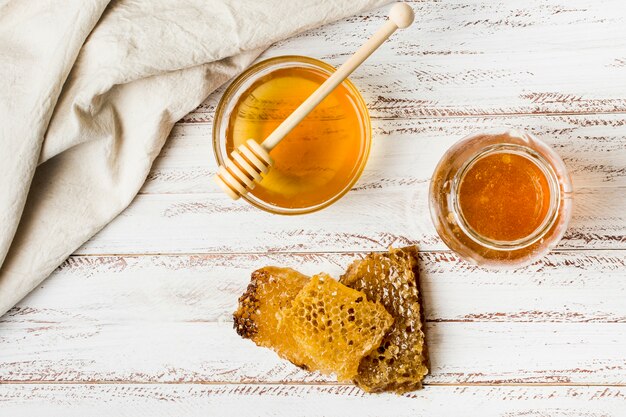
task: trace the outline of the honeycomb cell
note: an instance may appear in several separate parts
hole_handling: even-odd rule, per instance
[[[250,339],[259,346],[272,348],[280,356],[303,368],[308,369],[309,360],[300,349],[290,333],[280,330],[278,325],[283,311],[286,307],[290,306],[292,301],[304,286],[310,281],[309,277],[289,268],[283,268],[268,266],[255,271],[251,274],[251,280],[246,291],[239,299],[239,306],[233,316],[234,320],[234,328],[241,337]]]
[[[384,335],[393,323],[393,318],[380,303],[364,300],[362,292],[347,287],[324,273],[312,277],[310,281],[296,296],[291,306],[285,309],[279,326],[284,334],[290,334],[311,362],[311,369],[327,374],[335,373],[339,381],[349,381],[356,376],[361,360],[380,345]],[[305,312],[307,307],[312,305],[320,307],[317,319],[309,319]],[[340,314],[333,314],[337,305],[346,307],[339,309]]]
[[[421,304],[417,264],[417,250],[414,246],[400,249],[390,249],[389,253],[381,254],[372,253],[363,259],[352,263],[345,274],[341,277],[340,282],[365,294],[368,300],[381,303],[394,318],[394,323],[382,340],[378,349],[368,355],[361,362],[354,382],[368,392],[394,391],[404,392],[420,388],[423,378],[428,372],[428,358],[423,327],[423,310]]]

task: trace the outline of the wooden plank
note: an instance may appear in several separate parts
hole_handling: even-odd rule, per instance
[[[194,382],[229,383],[252,382],[284,383],[299,382],[329,382],[333,379],[304,371],[279,358],[270,350],[257,347],[250,341],[241,339],[234,331],[231,322],[177,321],[175,311],[169,320],[164,306],[156,298],[153,302],[154,318],[138,320],[124,319],[113,321],[90,319],[79,312],[67,317],[62,310],[39,312],[40,321],[26,321],[9,317],[2,323],[0,337],[0,382],[69,382]],[[622,349],[626,342],[626,323],[614,323],[432,322],[427,324],[427,336],[431,359],[431,374],[427,378],[427,383],[446,384],[556,383],[573,384],[626,384],[626,365]]]
[[[626,10],[620,0],[593,2],[586,0],[530,0],[520,4],[503,0],[453,0],[443,1],[429,0],[413,3],[417,18],[411,27],[394,35],[394,41],[385,45],[355,72],[351,78],[361,90],[374,118],[399,118],[482,115],[489,114],[505,115],[512,114],[622,112],[626,110],[626,99],[622,93],[626,87]],[[384,19],[386,8],[352,17],[338,23],[322,27],[278,43],[260,58],[290,54],[306,55],[320,58],[336,66],[343,62]],[[185,122],[205,122],[211,120],[219,94],[213,95],[195,111],[184,118]]]
[[[373,145],[368,165],[356,188],[360,191],[394,187],[410,190],[417,184],[429,181],[436,165],[446,150],[456,141],[470,133],[503,127],[522,129],[532,132],[555,148],[567,164],[576,189],[593,187],[626,186],[626,115],[602,115],[576,116],[542,116],[444,118],[397,120],[373,120]],[[210,179],[216,169],[212,146],[212,128],[210,124],[177,124],[160,155],[157,159],[141,192],[146,193],[203,193],[220,192]]]
[[[230,321],[238,299],[248,285],[251,271],[266,265],[279,265],[292,267],[310,275],[324,271],[338,277],[359,254],[349,253],[303,254],[270,253],[266,254],[217,254],[165,256],[72,256],[44,283],[45,289],[33,293],[4,317],[4,323],[24,322],[24,326],[35,327],[47,321],[60,325],[59,321],[80,319],[88,323],[140,322],[157,320],[183,322],[217,322]],[[626,282],[623,278],[626,268],[626,251],[576,251],[572,252],[554,252],[533,265],[518,271],[487,271],[468,264],[449,252],[420,252],[420,277],[425,303],[426,320],[436,322],[503,322],[626,323]]]
[[[221,89],[177,126],[136,202],[112,225],[78,251],[112,256],[73,256],[37,291],[0,320],[0,410],[7,415],[197,415],[335,415],[384,416],[447,415],[591,417],[625,415],[626,395],[622,387],[588,386],[539,386],[535,384],[626,384],[623,347],[626,343],[625,271],[626,267],[626,190],[626,100],[622,93],[626,86],[626,10],[619,0],[530,0],[522,6],[502,0],[427,0],[414,3],[418,20],[410,31],[402,32],[353,76],[374,116],[375,144],[371,161],[356,189],[334,207],[312,216],[292,218],[270,216],[244,205],[231,203],[208,184],[215,167],[210,147],[210,123]],[[384,250],[387,245],[416,243],[429,251],[445,249],[431,227],[425,202],[427,184],[435,164],[446,148],[466,133],[501,125],[525,128],[547,140],[565,158],[577,188],[575,219],[560,249],[521,272],[488,272],[468,265],[448,251],[420,253],[433,369],[425,390],[403,396],[364,394],[354,387],[333,384],[329,378],[301,371],[235,335],[229,317],[252,269],[270,263],[295,266],[310,274],[324,269],[337,275],[355,254],[346,251]],[[264,57],[293,53],[311,55],[338,66],[385,17],[379,10],[317,29],[273,46]],[[180,255],[120,256],[114,253],[180,253]],[[478,386],[474,384],[532,384],[536,386]]]
[[[334,205],[319,212],[303,216],[278,216],[263,212],[241,201],[231,201],[224,193],[205,194],[139,195],[129,207],[108,226],[77,250],[78,254],[249,252],[321,252],[385,250],[389,245],[417,244],[422,250],[442,250],[447,248],[437,235],[430,219],[427,200],[428,183],[418,183],[409,188],[385,188],[349,193]],[[559,249],[626,249],[626,201],[623,188],[583,188],[576,192],[573,218]]]
[[[46,289],[34,292],[0,320],[0,381],[167,382],[329,382],[328,378],[306,373],[279,359],[271,352],[239,338],[232,328],[231,315],[253,269],[267,264],[290,265],[310,274],[323,270],[338,275],[356,254],[247,254],[159,256],[73,256],[41,287]],[[623,384],[626,366],[621,348],[626,341],[626,308],[624,304],[626,251],[556,253],[518,273],[485,271],[467,265],[450,253],[420,253],[433,371],[428,383],[566,383]]]
[[[160,416],[185,415],[190,417],[211,415],[228,416],[306,416],[310,417],[335,415],[367,417],[396,417],[426,415],[433,417],[444,416],[477,415],[484,417],[521,417],[525,416],[578,417],[621,417],[626,406],[626,389],[615,387],[523,387],[514,386],[492,387],[455,387],[433,386],[417,392],[399,396],[391,394],[368,395],[351,386],[237,385],[196,385],[186,384],[164,385],[29,385],[0,385],[0,401],[4,413],[13,417],[40,415],[72,417],[93,416],[128,416],[143,415]]]

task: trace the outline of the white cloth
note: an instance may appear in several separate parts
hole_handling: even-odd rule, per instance
[[[310,28],[383,4],[385,0],[0,0],[0,316],[35,287],[75,250],[127,207],[140,188],[174,123],[201,103],[209,93],[250,64],[262,50],[273,42]]]

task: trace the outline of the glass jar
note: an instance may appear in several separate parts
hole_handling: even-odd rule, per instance
[[[275,214],[302,214],[317,211],[335,202],[354,186],[362,173],[367,161],[371,144],[371,126],[367,107],[360,93],[349,80],[345,80],[271,152],[274,163],[269,172],[259,184],[242,198],[254,206]],[[242,141],[252,138],[260,142],[288,116],[299,104],[334,72],[335,68],[319,60],[302,56],[281,56],[262,61],[250,67],[234,80],[226,90],[217,106],[213,126],[213,148],[217,163],[221,165],[233,149]]]
[[[501,130],[473,134],[462,139],[451,147],[444,155],[436,167],[430,186],[429,201],[431,216],[438,234],[448,247],[473,264],[498,268],[514,268],[527,265],[543,256],[559,242],[565,232],[572,213],[572,184],[566,168],[560,157],[547,145],[531,134],[514,130]]]

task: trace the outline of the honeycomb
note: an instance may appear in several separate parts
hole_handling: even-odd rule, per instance
[[[385,333],[393,323],[393,319],[381,304],[368,301],[363,293],[346,287],[324,273],[314,276],[295,298],[291,306],[284,311],[280,325],[285,333],[291,333],[303,352],[311,361],[311,368],[327,374],[335,373],[339,381],[348,381],[356,376],[362,358],[378,347]]]
[[[352,263],[344,275],[340,278],[340,282],[366,294],[368,300],[382,303],[386,309],[394,318],[394,323],[376,350],[361,360],[357,375],[353,381],[365,391],[372,392],[391,391],[404,392],[420,388],[422,380],[428,372],[428,359],[423,328],[423,311],[420,305],[420,295],[417,266],[417,250],[414,246],[400,249],[390,249],[389,253],[383,254],[372,253],[363,259]]]
[[[291,334],[278,328],[283,309],[290,306],[292,301],[304,286],[310,281],[309,277],[289,268],[283,268],[268,266],[255,271],[251,274],[251,280],[245,292],[239,299],[238,309],[234,314],[234,328],[241,337],[250,339],[259,346],[272,348],[280,356],[303,368],[308,369],[309,360],[302,352]]]

